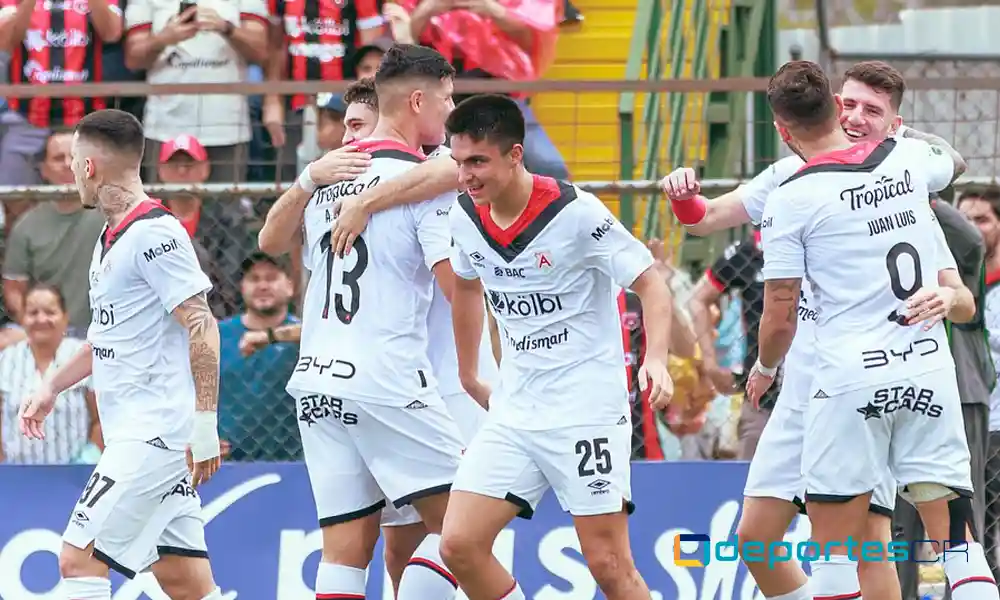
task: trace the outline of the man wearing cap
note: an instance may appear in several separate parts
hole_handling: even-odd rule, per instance
[[[341,94],[324,93],[317,96],[318,117],[317,122],[317,145],[322,152],[327,152],[341,147],[344,134],[344,116],[346,108]]]
[[[284,387],[294,368],[298,355],[298,344],[278,341],[277,337],[282,328],[299,322],[288,310],[293,291],[292,282],[284,264],[262,252],[254,252],[242,262],[240,286],[245,311],[219,323],[221,343],[219,409],[219,432],[225,448],[228,442],[230,460],[247,460],[291,461],[301,459],[301,445],[299,440],[294,402],[286,393]],[[253,352],[245,339],[249,340],[257,351]],[[260,337],[263,343],[254,343]]]
[[[221,201],[209,199],[207,203],[196,193],[183,192],[165,195],[164,204],[180,221],[194,241],[202,267],[211,278],[215,287],[209,298],[216,316],[229,316],[239,309],[239,291],[235,284],[240,274],[240,257],[245,256],[255,246],[253,237],[247,230],[247,218],[239,201]],[[207,151],[197,137],[183,134],[162,143],[158,158],[158,175],[162,183],[200,185],[210,180],[212,168]]]

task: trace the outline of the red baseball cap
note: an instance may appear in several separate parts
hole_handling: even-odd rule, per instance
[[[178,152],[185,152],[197,161],[204,161],[208,159],[207,152],[198,139],[193,136],[185,134],[163,143],[160,150],[159,161],[162,163],[167,161],[171,158]]]

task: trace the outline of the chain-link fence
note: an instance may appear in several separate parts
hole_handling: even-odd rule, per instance
[[[262,96],[265,92],[315,94],[321,91],[341,91],[347,84],[284,83],[273,85],[151,87],[137,84],[108,86],[82,85],[72,92],[117,97],[112,103],[143,116],[140,97],[153,93],[237,92],[248,94],[247,114],[214,114],[209,109],[190,116],[201,128],[180,135],[210,138],[221,124],[245,129],[247,135],[226,147],[198,141],[203,153],[189,139],[149,142],[144,171],[150,194],[163,200],[190,230],[215,287],[211,304],[223,324],[224,355],[220,425],[234,460],[293,460],[299,457],[297,408],[282,390],[297,357],[294,344],[270,345],[244,357],[239,343],[248,331],[294,319],[303,274],[295,255],[274,265],[266,262],[245,263],[255,249],[256,236],[269,207],[305,161],[339,142],[339,113],[313,108],[300,115],[285,114],[283,145],[272,144],[273,131],[263,125]],[[678,242],[667,249],[683,245],[685,260],[672,271],[679,312],[684,314],[702,354],[714,355],[714,361],[695,362],[678,359],[672,367],[678,386],[676,409],[659,415],[644,407],[637,393],[636,458],[728,458],[749,456],[764,419],[746,408],[739,395],[716,394],[716,390],[738,385],[751,357],[762,298],[752,269],[757,268],[751,231],[727,232],[706,241],[687,238],[674,227],[663,231]],[[531,108],[573,181],[597,193],[617,210],[628,195],[635,197],[637,216],[653,201],[667,215],[654,180],[621,180],[619,93],[627,89],[637,92],[637,107],[662,92],[693,94],[760,92],[767,84],[763,79],[728,79],[707,81],[603,82],[465,82],[465,91],[532,92]],[[902,111],[908,123],[947,137],[969,160],[971,169],[963,184],[992,182],[997,169],[1000,107],[1000,72],[995,64],[901,64],[911,86]],[[5,278],[53,279],[50,265],[71,260],[89,262],[89,244],[70,247],[74,237],[52,224],[52,235],[30,229],[23,215],[39,200],[75,201],[75,192],[58,142],[14,120],[0,123],[2,134],[36,135],[36,150],[10,162],[0,153],[0,173],[7,172],[0,194],[4,207]],[[706,181],[705,192],[712,197],[734,188],[770,158],[743,152],[738,163],[726,167],[733,179]],[[684,128],[695,131],[682,162],[704,167],[705,122],[701,112],[685,112]],[[10,97],[40,92],[61,99],[59,86],[0,86],[0,96]],[[22,309],[16,286],[5,286],[5,305],[14,320]],[[625,309],[622,318],[624,336],[637,329],[632,310]],[[653,171],[659,177],[675,166],[661,158]],[[79,302],[80,290],[63,289],[70,303]],[[56,223],[65,216],[55,211],[43,223]],[[69,320],[79,331],[87,325]],[[87,283],[63,283],[65,289]],[[551,167],[551,153],[541,163]],[[18,253],[32,258],[18,263]],[[727,251],[734,240],[743,243]]]

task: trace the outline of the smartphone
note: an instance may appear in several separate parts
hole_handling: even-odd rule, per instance
[[[178,15],[182,14],[191,8],[197,6],[197,2],[190,0],[181,0],[179,6]]]

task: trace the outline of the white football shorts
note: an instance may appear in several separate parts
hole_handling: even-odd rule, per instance
[[[954,369],[947,368],[913,376],[904,380],[831,395],[813,387],[806,418],[806,442],[803,453],[803,469],[808,500],[842,501],[877,488],[880,484],[881,466],[886,464],[899,487],[915,483],[937,483],[959,492],[972,494],[970,458],[965,433],[958,388]]]
[[[807,369],[787,369],[784,374],[782,385],[776,404],[759,440],[755,454],[750,464],[744,492],[745,497],[776,498],[795,503],[804,511],[805,482],[802,472],[802,461],[807,412],[812,378]],[[896,496],[896,483],[887,467],[883,465],[882,476],[873,493],[870,509],[874,513],[891,516],[894,508]]]
[[[630,484],[631,424],[580,426],[542,430],[520,430],[488,419],[466,450],[452,489],[506,500],[521,508],[520,517],[530,518],[548,488],[552,487],[562,508],[575,517],[615,513],[625,509],[631,514],[633,508]]]
[[[405,408],[360,402],[296,390],[289,392],[296,398],[303,451],[321,527],[363,518],[383,509],[388,501],[397,508],[409,505],[415,500],[448,491],[453,483],[463,446],[457,428],[440,397],[433,393],[416,398]]]
[[[197,558],[208,558],[199,496],[192,486],[185,453],[180,451],[161,449],[139,441],[127,441],[113,444],[106,447],[71,515],[69,523],[63,535],[63,542],[83,550],[93,541],[95,557],[129,579],[147,569],[163,555],[178,555]]]
[[[443,396],[446,408],[458,427],[463,444],[463,448],[468,446],[474,435],[479,430],[487,415],[487,411],[465,392]],[[422,518],[411,504],[397,509],[390,503],[383,509],[381,521],[382,527],[402,526],[420,523]]]

